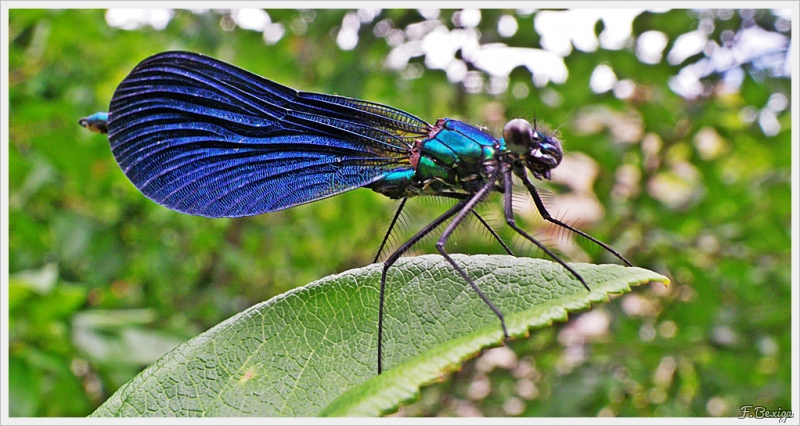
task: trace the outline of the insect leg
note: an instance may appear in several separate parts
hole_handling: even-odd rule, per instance
[[[463,205],[457,216],[447,227],[438,240],[436,246],[438,250],[442,255],[467,282],[476,292],[479,296],[490,308],[500,320],[505,339],[509,337],[505,323],[503,314],[494,306],[480,289],[466,273],[449,255],[445,250],[445,244],[451,235],[463,220],[474,208],[493,188],[496,179],[491,177],[483,187],[469,199],[465,199],[466,203],[458,203]]]
[[[504,171],[504,206],[506,221],[511,228],[524,237],[536,245],[557,262],[565,268],[580,281],[587,290],[591,291],[582,276],[576,272],[576,271],[548,249],[541,243],[516,225],[513,213],[512,204],[512,187],[513,183],[512,178],[512,170],[509,168]]]
[[[509,255],[514,256],[514,254],[504,241],[500,237],[490,225],[474,210],[471,211],[474,215],[499,243],[503,248]]]
[[[546,209],[541,199],[535,186],[531,183],[526,174],[519,176],[530,193],[541,216],[547,221],[576,233],[586,238],[610,252],[629,266],[633,266],[632,263],[625,258],[611,247],[606,244],[583,232],[552,217]]]
[[[443,214],[422,229],[410,239],[395,250],[384,262],[384,266],[382,271],[379,296],[378,341],[378,374],[382,373],[382,340],[383,318],[385,287],[387,271],[407,250],[432,231],[455,214],[463,209],[464,205],[470,200],[465,198],[452,207]]]
[[[482,225],[488,230],[493,237],[503,248],[509,255],[514,256],[514,254],[510,248],[501,238],[496,232],[483,218],[476,210],[472,210],[473,215],[477,218]],[[468,198],[472,195],[467,194],[455,193],[442,193],[440,195],[445,197],[459,199],[459,200]]]
[[[395,214],[387,230],[380,246],[372,263],[377,263],[378,260],[396,223],[401,214],[406,202],[409,198],[403,198],[397,209]]]
[[[385,247],[389,237],[400,216],[408,198],[403,198],[396,211],[373,261],[373,264],[377,262]],[[493,237],[503,248],[509,255],[514,255],[509,247],[489,224],[483,218],[480,214],[473,210],[472,212],[478,220],[490,233]],[[451,193],[453,194],[443,194],[443,196],[460,200],[469,197],[465,194]]]

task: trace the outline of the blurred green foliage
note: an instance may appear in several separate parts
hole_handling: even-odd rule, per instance
[[[9,201],[10,416],[80,416],[89,414],[113,392],[168,349],[253,304],[319,278],[371,262],[397,203],[364,189],[281,212],[243,219],[206,219],[172,212],[146,199],[127,180],[111,156],[106,138],[79,128],[77,119],[106,108],[117,84],[141,59],[160,51],[178,49],[205,53],[300,90],[339,94],[393,105],[430,121],[447,116],[485,125],[496,133],[509,118],[534,116],[559,127],[568,153],[585,153],[600,170],[590,187],[603,209],[599,219],[579,226],[624,252],[635,264],[670,276],[673,286],[641,289],[563,326],[552,327],[489,352],[423,392],[420,401],[400,411],[404,415],[643,416],[733,416],[744,403],[774,409],[790,407],[790,214],[791,127],[789,108],[774,108],[776,94],[789,99],[790,79],[746,62],[740,90],[727,90],[722,73],[709,73],[701,95],[687,100],[670,90],[670,78],[706,57],[702,51],[677,64],[640,62],[634,42],[617,50],[573,51],[563,59],[570,74],[565,84],[532,85],[528,69],[514,69],[502,94],[469,93],[463,84],[449,82],[445,71],[426,69],[422,57],[414,57],[404,71],[389,71],[384,64],[393,46],[375,34],[383,22],[401,30],[425,20],[416,10],[386,10],[360,24],[358,45],[348,52],[337,47],[336,36],[348,10],[269,10],[271,22],[283,24],[287,33],[273,45],[266,45],[260,32],[237,28],[226,11],[177,11],[164,29],[121,30],[107,25],[103,10],[16,10],[9,13],[10,196]],[[662,13],[643,12],[633,22],[633,37],[654,29],[667,35],[667,53],[681,34],[701,28],[720,46],[734,46],[742,29],[756,27],[790,36],[782,21],[768,10],[721,12],[675,10]],[[481,10],[480,42],[537,48],[541,40],[534,28],[536,14],[499,10]],[[574,260],[609,261],[608,256],[580,239],[573,245],[536,220],[525,220],[526,227],[551,240]],[[627,98],[590,90],[590,78],[599,64],[610,65],[618,79],[633,83],[634,91]],[[393,239],[399,242],[432,219],[445,205],[419,201]],[[474,227],[459,233],[453,252],[502,253],[502,249]],[[507,39],[498,34],[498,20],[505,14],[514,16],[520,29]],[[501,227],[499,198],[490,198],[483,211]],[[555,193],[554,200],[576,194],[564,182],[545,186]],[[764,133],[764,116],[773,110],[781,130]],[[457,11],[445,10],[435,19],[451,30]],[[504,230],[520,255],[530,249]],[[604,322],[607,327],[593,333],[580,327]],[[434,251],[429,239],[416,247],[419,252]]]

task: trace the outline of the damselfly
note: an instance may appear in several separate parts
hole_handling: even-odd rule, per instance
[[[505,222],[524,238],[536,245],[590,289],[580,274],[516,224],[512,207],[513,176],[522,180],[543,219],[578,234],[609,251],[630,267],[631,263],[606,244],[550,215],[528,173],[537,179],[550,179],[550,171],[561,163],[563,154],[560,140],[519,118],[506,123],[500,140],[475,127],[446,117],[430,124],[406,112],[384,105],[333,95],[299,92],[213,58],[188,52],[163,52],[142,61],[121,83],[113,96],[107,117],[100,113],[81,119],[80,124],[99,132],[107,131],[114,157],[131,182],[151,200],[179,212],[210,217],[241,217],[277,211],[363,187],[401,201],[378,253],[382,251],[386,240],[409,198],[417,196],[439,196],[457,200],[454,205],[386,257],[381,276],[379,299],[377,372],[382,372],[382,342],[385,286],[388,269],[417,242],[450,219],[435,247],[496,315],[507,338],[504,316],[444,248],[449,238],[468,215],[474,215],[511,254],[510,250],[474,209],[491,191],[504,194]]]

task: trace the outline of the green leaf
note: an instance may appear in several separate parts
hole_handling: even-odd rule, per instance
[[[35,416],[37,407],[41,402],[40,394],[43,382],[40,372],[30,367],[24,360],[17,356],[9,356],[9,388],[16,390],[9,397],[9,413],[10,417],[31,417]]]
[[[378,290],[382,264],[376,264],[328,277],[261,303],[233,317],[171,351],[114,394],[92,416],[312,416],[327,415],[374,416],[396,410],[400,403],[416,397],[420,387],[437,379],[486,347],[501,345],[503,337],[498,319],[441,256],[421,256],[401,260],[388,272],[384,329],[384,374],[376,376]],[[526,336],[529,329],[567,318],[567,312],[588,308],[593,303],[608,301],[608,294],[629,291],[631,286],[653,281],[668,282],[666,277],[643,269],[609,265],[573,264],[593,290],[588,292],[559,265],[546,260],[500,256],[452,256],[505,315],[509,333],[514,337]]]

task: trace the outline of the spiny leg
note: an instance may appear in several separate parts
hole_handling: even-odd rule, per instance
[[[471,212],[491,234],[495,239],[503,248],[509,255],[514,256],[514,254],[504,241],[503,241],[495,231],[475,210],[471,210]]]
[[[524,237],[536,245],[554,260],[565,268],[580,281],[587,290],[591,291],[587,284],[581,275],[548,249],[541,243],[516,225],[513,213],[512,200],[512,185],[513,185],[511,168],[507,168],[504,172],[504,206],[506,221],[511,228]]]
[[[629,266],[633,266],[632,263],[608,245],[583,232],[559,220],[552,217],[546,209],[540,197],[536,188],[528,178],[527,174],[522,174],[520,177],[526,187],[530,193],[541,216],[547,221],[576,233],[586,238],[610,252]]]
[[[408,198],[403,198],[385,234],[381,244],[372,263],[377,263],[384,249],[390,235],[400,216]],[[512,251],[496,232],[483,218],[480,214],[473,210],[472,212],[478,220],[490,233],[493,237],[503,248],[508,254],[512,256],[514,255]],[[452,193],[445,193],[447,194],[441,194],[445,197],[452,198],[459,200],[462,200],[470,196],[466,194]]]
[[[385,234],[381,244],[372,263],[377,263],[391,233],[397,221],[401,214],[406,202],[409,198],[403,198],[397,209],[395,214]]]
[[[490,233],[494,238],[503,248],[509,255],[514,256],[514,254],[507,244],[506,244],[496,232],[483,218],[479,213],[473,209],[471,212],[479,221]],[[443,193],[442,196],[455,199],[462,200],[466,198],[470,198],[472,196],[468,194],[454,193]]]
[[[388,269],[411,247],[440,225],[462,209],[464,205],[468,203],[469,199],[463,199],[432,222],[427,225],[411,238],[394,251],[387,259],[384,263],[381,278],[379,296],[378,343],[378,374],[382,373],[382,338],[384,301],[386,277]]]
[[[475,291],[484,302],[495,314],[500,320],[505,339],[509,337],[503,315],[491,302],[474,282],[466,273],[449,255],[445,249],[445,244],[451,235],[462,221],[487,194],[493,187],[495,182],[495,178],[490,178],[478,192],[474,194],[462,208],[454,219],[447,227],[438,240],[436,246],[441,255],[447,260],[462,277]]]

